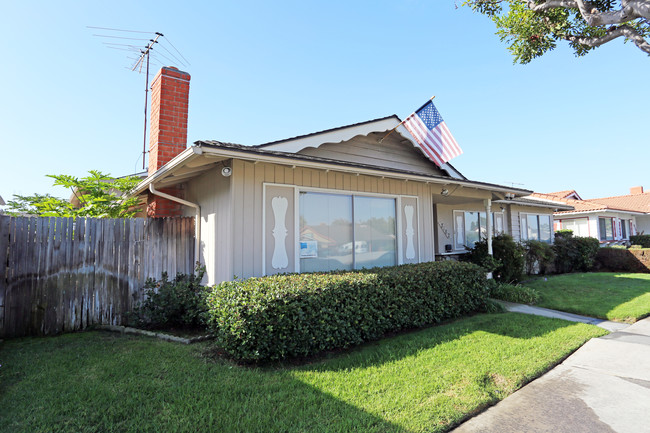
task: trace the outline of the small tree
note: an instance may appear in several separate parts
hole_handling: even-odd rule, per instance
[[[136,176],[129,176],[115,179],[99,171],[91,170],[88,176],[80,178],[67,175],[47,175],[55,180],[53,185],[69,188],[80,203],[76,205],[69,201],[46,194],[44,195],[36,194],[29,196],[14,195],[14,199],[8,202],[7,215],[21,215],[25,214],[39,216],[118,218],[133,217],[139,211],[136,207],[140,200],[136,197],[125,197],[126,193],[133,189],[141,179]]]

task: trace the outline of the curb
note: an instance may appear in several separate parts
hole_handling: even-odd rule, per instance
[[[180,337],[163,333],[144,330],[130,327],[114,325],[98,325],[95,329],[114,332],[118,332],[122,334],[128,334],[148,336],[157,338],[166,341],[184,344],[191,344],[213,339],[216,338],[212,335],[206,335],[189,338]]]

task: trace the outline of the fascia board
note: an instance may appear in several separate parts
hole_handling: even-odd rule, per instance
[[[268,155],[230,149],[219,149],[207,147],[203,147],[203,155],[207,157],[212,156],[224,158],[234,158],[242,160],[265,162],[291,166],[297,166],[309,168],[322,169],[348,173],[359,174],[404,180],[411,180],[444,185],[457,185],[477,189],[505,193],[511,193],[519,195],[529,195],[532,191],[513,188],[509,188],[497,185],[454,179],[444,179],[422,175],[393,172],[386,170],[371,169],[367,168],[315,161],[299,159],[294,159],[289,156]]]

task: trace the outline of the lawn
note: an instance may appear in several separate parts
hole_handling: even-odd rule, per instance
[[[99,332],[69,334],[56,337],[15,339],[0,344],[0,432],[138,432],[159,431],[182,432],[210,431],[229,432],[435,432],[448,430],[466,418],[503,398],[558,363],[590,338],[602,335],[606,332],[594,326],[514,313],[473,316],[450,323],[392,337],[300,366],[243,367],[210,355],[212,342],[188,346],[147,338]]]
[[[548,277],[546,282],[542,277],[524,284],[535,289],[540,293],[540,300],[536,305],[542,307],[580,314],[588,316],[617,321],[633,322],[650,315],[650,274],[612,273],[578,273]]]

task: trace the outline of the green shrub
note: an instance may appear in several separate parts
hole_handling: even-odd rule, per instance
[[[630,242],[635,245],[640,245],[644,248],[650,248],[650,235],[642,234],[640,235],[636,235],[630,236]]]
[[[528,240],[523,243],[525,250],[526,272],[529,276],[536,273],[543,274],[547,274],[553,267],[555,256],[555,252],[553,249],[552,245],[544,242],[533,240]]]
[[[169,281],[167,273],[163,273],[161,280],[147,279],[145,286],[145,300],[127,316],[128,323],[132,326],[151,328],[180,327],[198,327],[205,326],[207,308],[206,297],[209,289],[200,284],[204,274],[204,268],[197,268],[196,274],[177,274],[173,280]]]
[[[474,264],[454,262],[433,262],[372,269],[353,273],[286,274],[222,283],[214,287],[208,297],[209,323],[221,347],[234,358],[247,363],[311,355],[331,349],[347,347],[378,338],[388,332],[432,324],[486,308],[488,292],[484,270]]]
[[[562,229],[554,232],[554,236],[556,239],[559,238],[569,238],[573,237],[573,231],[569,229]]]
[[[505,301],[531,305],[537,303],[539,300],[539,293],[535,290],[531,288],[519,285],[507,284],[495,284],[492,289],[490,296],[493,298]]]
[[[586,237],[563,236],[556,236],[553,248],[555,252],[555,271],[558,273],[583,272],[591,271],[596,263],[596,256],[600,247],[598,239]]]
[[[650,273],[650,249],[644,248],[632,248],[628,249],[612,248],[600,248],[597,255],[597,259],[601,266],[606,269],[612,271],[617,271],[639,273]]]
[[[508,234],[501,234],[492,238],[493,255],[493,259],[488,255],[487,244],[487,240],[483,240],[476,242],[473,248],[471,248],[465,259],[480,266],[491,265],[485,269],[489,272],[493,272],[495,279],[500,282],[519,282],[524,271],[525,258],[524,255],[525,251],[523,247],[519,244]]]

